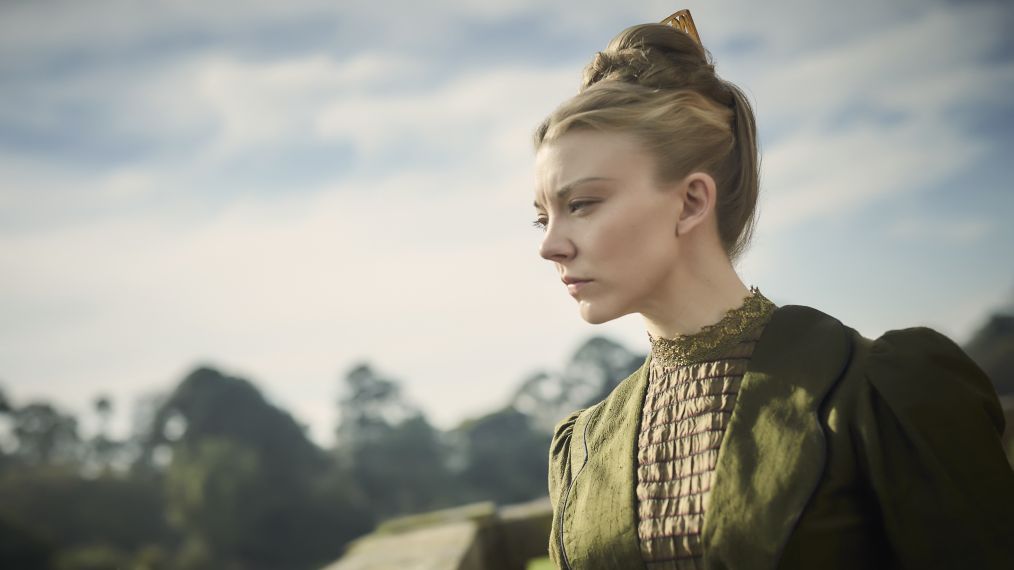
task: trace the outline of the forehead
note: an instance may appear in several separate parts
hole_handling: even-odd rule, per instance
[[[576,130],[565,134],[540,146],[535,159],[536,190],[536,202],[543,203],[557,189],[583,178],[607,178],[619,180],[628,180],[654,174],[654,161],[635,136],[627,133],[586,130]]]
[[[605,162],[611,163],[626,162],[622,159],[635,158],[639,155],[644,155],[645,151],[639,140],[634,135],[620,132],[607,132],[584,129],[569,132],[554,140],[544,143],[540,148],[536,157],[536,166],[537,170],[586,167]]]

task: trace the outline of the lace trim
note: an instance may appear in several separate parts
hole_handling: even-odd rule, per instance
[[[764,296],[757,287],[750,287],[750,294],[740,306],[731,310],[718,322],[704,327],[698,332],[690,335],[682,335],[672,339],[654,336],[648,333],[653,358],[666,366],[686,365],[692,362],[703,361],[718,356],[729,347],[737,343],[756,327],[766,322],[777,306]]]

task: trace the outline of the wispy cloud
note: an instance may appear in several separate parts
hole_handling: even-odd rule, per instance
[[[922,243],[943,242],[950,243],[973,244],[980,242],[990,236],[996,229],[994,224],[990,221],[975,219],[966,220],[958,219],[937,219],[939,220],[909,218],[896,221],[888,230],[890,235],[907,240],[916,240]]]

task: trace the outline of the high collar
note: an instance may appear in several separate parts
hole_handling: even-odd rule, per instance
[[[704,327],[696,333],[669,338],[657,337],[648,332],[652,360],[664,367],[680,366],[713,358],[745,338],[768,320],[776,308],[775,304],[764,296],[757,287],[750,287],[750,293],[740,305],[726,312],[720,320]]]
[[[842,373],[851,353],[851,342],[846,328],[834,318],[809,307],[790,305],[776,308],[752,352],[718,458],[711,495],[702,530],[706,568],[775,568],[782,549],[823,473],[826,452],[824,437],[817,415],[818,407]],[[571,485],[564,521],[565,545],[572,569],[643,568],[637,532],[636,442],[647,385],[649,354],[640,369],[623,381],[607,398],[577,418],[571,443],[571,465],[581,466]]]

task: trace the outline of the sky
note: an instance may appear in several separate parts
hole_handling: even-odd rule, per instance
[[[291,411],[323,446],[332,442],[341,380],[348,370],[364,360],[395,381],[444,429],[502,406],[522,379],[538,369],[559,369],[591,335],[605,335],[642,354],[649,349],[643,321],[635,314],[596,326],[583,321],[551,264],[537,255],[542,232],[532,227],[534,186],[531,134],[536,124],[578,88],[582,68],[619,30],[689,8],[720,75],[746,91],[757,113],[762,160],[759,219],[752,245],[736,267],[743,279],[777,303],[815,306],[872,338],[897,327],[931,326],[962,343],[996,309],[1014,310],[1014,96],[1014,8],[1006,1],[771,1],[604,2],[434,0],[426,3],[397,1],[48,1],[9,0],[0,4],[0,385],[17,404],[40,398],[85,415],[97,393],[112,395],[122,430],[135,400],[170,388],[194,367],[205,364],[254,381],[272,402]]]

